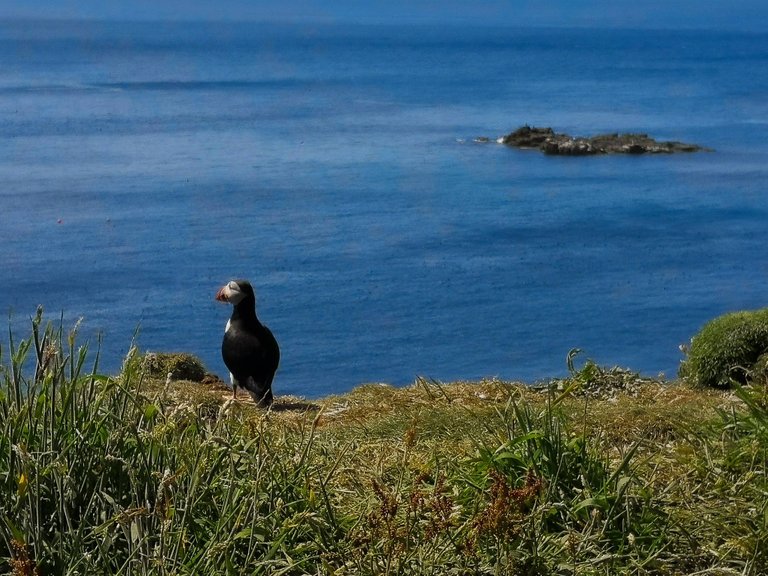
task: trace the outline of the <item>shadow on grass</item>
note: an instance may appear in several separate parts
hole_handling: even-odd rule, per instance
[[[285,412],[289,411],[304,412],[318,412],[321,407],[317,404],[299,399],[286,398],[282,400],[278,397],[272,405],[270,409],[275,412]]]

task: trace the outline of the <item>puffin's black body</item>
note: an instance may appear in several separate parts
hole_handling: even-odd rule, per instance
[[[238,385],[246,389],[251,395],[259,406],[266,407],[272,403],[273,397],[271,385],[280,360],[279,346],[271,331],[258,320],[255,310],[255,296],[251,284],[245,280],[233,280],[219,290],[216,296],[217,300],[233,304],[234,308],[226,329],[222,345],[222,357],[230,373],[235,398]]]

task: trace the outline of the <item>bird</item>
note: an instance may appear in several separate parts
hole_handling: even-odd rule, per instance
[[[273,334],[257,317],[255,296],[253,288],[249,281],[240,279],[230,281],[219,289],[215,297],[217,301],[233,304],[233,310],[226,326],[221,348],[223,361],[229,371],[233,392],[233,398],[237,398],[237,388],[241,387],[249,392],[258,406],[268,408],[273,402],[272,384],[280,359],[279,345]]]

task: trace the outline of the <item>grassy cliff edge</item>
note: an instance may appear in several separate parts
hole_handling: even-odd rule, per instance
[[[603,368],[589,361],[577,369],[570,358],[570,376],[538,388],[499,380],[447,384],[420,378],[406,388],[366,384],[347,394],[314,401],[279,396],[270,411],[259,410],[246,400],[231,401],[229,389],[216,381],[193,382],[154,375],[145,358],[133,349],[117,376],[99,375],[97,356],[76,345],[76,333],[45,325],[38,314],[30,338],[9,343],[0,356],[0,574],[764,574],[768,568],[768,482],[766,475],[768,396],[759,384],[731,391],[693,389],[681,383],[644,378],[628,370]]]

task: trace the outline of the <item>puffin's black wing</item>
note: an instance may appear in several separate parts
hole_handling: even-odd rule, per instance
[[[271,384],[279,364],[280,355],[278,343],[269,329],[262,325],[244,327],[235,321],[226,332],[222,344],[222,355],[224,362],[231,374],[237,385],[248,390],[257,402],[262,405],[269,405],[272,400]]]

